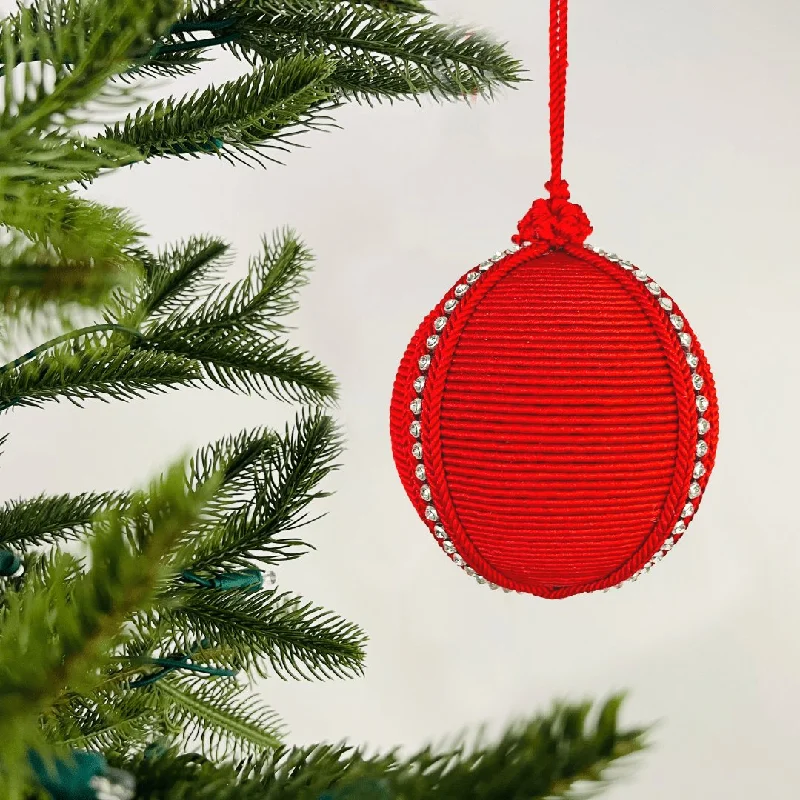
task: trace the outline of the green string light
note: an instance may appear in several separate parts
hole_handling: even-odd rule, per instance
[[[205,588],[223,590],[245,589],[254,592],[264,588],[264,574],[259,570],[254,568],[237,572],[225,573],[208,578],[203,578],[190,571],[183,571],[182,578],[186,581]],[[271,576],[275,574],[270,572]]]
[[[142,688],[153,684],[162,679],[167,675],[177,670],[186,670],[212,676],[235,677],[237,672],[233,670],[197,664],[191,661],[191,654],[174,653],[167,658],[151,658],[146,660],[146,665],[162,667],[156,672],[131,682],[129,686],[133,688]],[[208,643],[204,641],[199,645],[195,645],[190,652],[194,652],[201,647],[207,647]]]
[[[38,783],[55,800],[131,800],[135,795],[135,780],[129,773],[109,767],[104,757],[98,753],[73,751],[69,757],[45,761],[38,752],[31,750],[28,754],[28,762]]]
[[[11,577],[15,575],[23,563],[21,561],[13,552],[6,550],[0,550],[0,576],[5,577]]]

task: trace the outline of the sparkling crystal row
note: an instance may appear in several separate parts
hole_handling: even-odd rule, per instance
[[[684,320],[679,314],[673,313],[674,303],[671,298],[665,296],[660,286],[653,281],[646,286],[658,300],[659,307],[665,311],[672,326],[677,333],[679,341],[686,355],[687,362],[692,372],[691,382],[695,392],[695,403],[698,415],[697,431],[698,437],[695,448],[696,460],[693,470],[694,481],[690,484],[687,500],[681,512],[681,519],[674,526],[672,532],[660,549],[643,568],[626,580],[617,585],[617,589],[627,583],[637,580],[640,575],[650,570],[673,546],[676,540],[686,532],[686,523],[682,520],[691,518],[696,510],[696,502],[702,493],[702,489],[696,481],[705,474],[706,469],[701,459],[708,454],[709,446],[703,438],[711,429],[710,422],[703,417],[709,406],[709,400],[700,393],[705,383],[703,378],[696,370],[700,362],[699,356],[691,352],[692,338],[690,334],[683,331]],[[585,245],[587,249],[600,255],[629,271],[633,270],[637,279],[643,282],[652,281],[644,271],[633,268],[630,262],[623,261],[615,254],[608,254],[589,245]]]
[[[703,492],[697,480],[707,472],[701,459],[708,453],[708,445],[702,437],[710,431],[711,425],[703,416],[709,406],[709,400],[700,393],[705,381],[696,371],[700,361],[698,356],[691,352],[692,337],[683,331],[684,319],[674,312],[674,303],[664,292],[662,288],[643,271],[614,254],[586,245],[587,249],[607,259],[634,275],[637,280],[643,283],[665,313],[686,355],[686,360],[692,372],[692,385],[695,391],[695,402],[698,415],[696,453],[697,459],[693,469],[693,481],[690,486],[686,502],[681,512],[681,519],[673,526],[672,533],[644,567],[616,587],[635,581],[663,558],[686,531],[686,521],[696,512],[696,502]],[[425,374],[414,379],[413,387],[418,396],[412,402],[410,407],[415,419],[410,427],[410,435],[416,439],[412,446],[412,454],[418,463],[414,474],[420,483],[420,495],[426,503],[425,518],[434,523],[434,533],[442,549],[457,566],[478,583],[496,591],[498,586],[488,581],[468,566],[443,527],[429,486],[423,460],[425,435],[419,418],[422,412],[422,396],[426,382]],[[500,251],[466,275],[465,283],[459,283],[453,290],[453,297],[448,298],[443,305],[444,315],[437,317],[433,324],[433,330],[426,341],[427,350],[434,351],[440,340],[440,336],[449,323],[449,317],[472,286],[499,261],[521,249],[515,245],[504,251]],[[427,371],[432,361],[431,355],[427,353],[420,357],[418,364],[420,371]]]

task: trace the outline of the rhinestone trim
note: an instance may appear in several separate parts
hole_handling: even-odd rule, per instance
[[[692,372],[691,382],[695,392],[695,402],[698,415],[697,433],[698,437],[695,447],[697,460],[693,469],[693,481],[690,485],[686,502],[681,512],[682,519],[677,522],[673,528],[672,535],[667,538],[659,550],[642,569],[615,587],[620,588],[627,583],[637,580],[640,575],[650,570],[654,564],[659,562],[675,543],[675,537],[681,537],[687,530],[686,523],[682,520],[691,518],[696,510],[696,502],[703,492],[697,480],[707,471],[701,460],[708,452],[708,445],[702,437],[710,431],[711,425],[703,416],[709,406],[709,400],[700,393],[704,385],[704,379],[696,371],[700,361],[699,357],[691,352],[692,338],[690,334],[683,331],[684,323],[683,317],[673,312],[674,302],[655,281],[651,280],[643,270],[638,270],[628,262],[623,261],[614,254],[608,254],[590,245],[584,245],[587,249],[617,264],[627,271],[631,271],[638,280],[643,282],[650,281],[646,286],[667,316],[677,335],[679,343],[686,353],[686,360]]]
[[[692,337],[683,331],[684,321],[680,315],[672,313],[674,306],[672,299],[665,294],[662,287],[630,262],[587,244],[586,249],[603,257],[630,273],[643,284],[667,316],[682,348],[686,351],[686,359],[691,370],[698,418],[696,451],[697,459],[693,471],[694,479],[690,486],[686,502],[681,512],[681,518],[673,527],[671,534],[643,568],[612,588],[618,588],[635,581],[661,560],[687,530],[684,520],[692,517],[696,510],[695,502],[703,493],[697,480],[707,471],[700,459],[709,452],[707,444],[702,438],[711,428],[710,423],[703,416],[709,405],[707,398],[699,393],[705,382],[696,371],[700,359],[691,351]],[[419,440],[412,445],[412,455],[418,462],[414,475],[420,483],[420,495],[426,503],[425,518],[435,524],[433,528],[434,536],[451,561],[479,584],[486,585],[493,591],[499,588],[468,566],[441,523],[423,465],[423,447]],[[439,335],[447,325],[449,317],[472,286],[500,260],[518,251],[521,247],[514,245],[482,262],[467,274],[463,283],[457,283],[452,296],[443,303],[443,315],[436,318],[433,324],[433,331],[426,340],[427,349],[434,350],[439,342]],[[422,396],[411,402],[411,409],[416,418],[410,428],[411,435],[424,441],[424,434],[419,419],[422,409]],[[422,395],[427,380],[423,374],[414,379],[413,387],[417,395]],[[431,364],[431,354],[424,354],[418,361],[419,370],[425,372]],[[507,593],[514,590],[504,589]]]
[[[441,522],[422,462],[423,456],[423,446],[418,440],[412,447],[412,454],[418,463],[415,469],[415,475],[420,484],[420,496],[426,503],[425,516],[427,520],[436,523],[433,528],[434,535],[440,546],[452,562],[478,583],[496,591],[499,587],[476,573],[474,569],[468,566],[447,533]],[[458,307],[459,301],[480,278],[500,260],[518,251],[521,247],[514,245],[482,262],[467,274],[463,282],[459,282],[453,290],[453,297],[448,298],[443,305],[444,315],[450,315]],[[410,404],[411,411],[416,416],[411,428],[412,436],[424,438],[419,418],[422,410],[422,396],[426,380],[424,375],[419,375],[414,381],[413,387],[418,396]],[[433,324],[433,331],[426,340],[427,350],[434,350],[440,339],[439,335],[448,324],[449,317],[443,315],[436,318]],[[421,371],[427,371],[431,362],[431,354],[425,354],[419,360],[418,365]]]

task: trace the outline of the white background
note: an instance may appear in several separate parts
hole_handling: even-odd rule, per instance
[[[240,272],[263,234],[287,223],[297,229],[319,258],[311,285],[304,291],[294,341],[320,357],[342,380],[341,420],[349,443],[342,468],[328,484],[327,517],[306,532],[317,551],[280,570],[280,583],[361,624],[371,637],[365,678],[312,684],[266,681],[259,690],[284,715],[293,742],[348,739],[374,746],[419,745],[488,720],[492,729],[547,707],[554,698],[600,697],[623,687],[631,691],[623,721],[636,725],[662,720],[653,735],[654,749],[607,796],[615,800],[786,797],[797,787],[800,692],[798,471],[797,236],[800,118],[800,5],[789,0],[572,1],[565,176],[595,226],[591,242],[635,261],[677,298],[703,344],[717,379],[722,426],[717,465],[697,520],[674,553],[642,580],[622,590],[555,601],[488,592],[445,561],[406,498],[391,462],[387,409],[397,364],[417,324],[462,272],[505,244],[547,177],[547,0],[444,0],[434,4],[445,17],[490,30],[526,63],[531,81],[489,103],[343,109],[337,117],[344,130],[312,135],[280,165],[259,171],[215,161],[164,161],[123,172],[93,187],[93,196],[132,208],[160,244],[201,232],[223,235],[236,246]],[[138,485],[176,456],[227,433],[258,424],[282,425],[295,411],[276,402],[197,389],[130,403],[20,411],[3,421],[12,434],[0,467],[4,497]],[[230,65],[218,65],[180,88],[232,76]]]

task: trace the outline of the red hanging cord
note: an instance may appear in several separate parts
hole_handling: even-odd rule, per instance
[[[567,0],[550,0],[549,56],[550,64],[550,121],[551,177],[545,185],[550,199],[537,199],[518,226],[518,233],[512,237],[512,241],[521,245],[537,241],[544,242],[555,248],[569,244],[581,246],[592,231],[591,225],[581,206],[569,202],[570,194],[568,184],[562,177],[565,116],[567,53]]]

